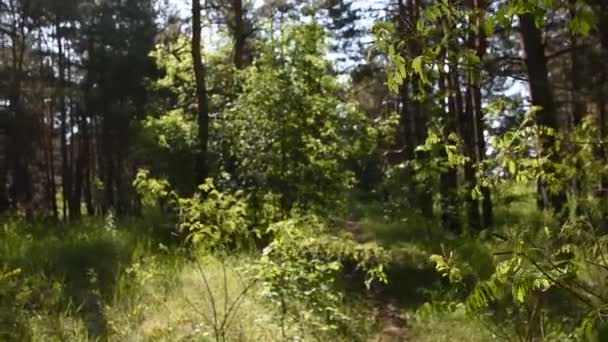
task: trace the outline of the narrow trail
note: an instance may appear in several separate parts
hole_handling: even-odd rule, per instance
[[[378,309],[375,319],[381,322],[382,326],[382,331],[376,336],[371,339],[370,342],[409,342],[413,341],[408,336],[407,331],[406,322],[400,313],[400,307],[396,299],[389,296],[386,292],[383,284],[378,284],[368,292],[369,301]],[[346,230],[353,234],[354,238],[360,243],[365,243],[373,240],[373,237],[363,229],[358,220],[346,220],[345,223]]]

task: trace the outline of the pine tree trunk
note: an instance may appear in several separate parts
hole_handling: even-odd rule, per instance
[[[244,30],[243,5],[242,0],[232,0],[232,5],[233,7],[235,24],[234,29],[234,64],[237,69],[243,68],[244,64],[245,34]]]
[[[608,68],[605,64],[601,66],[600,86],[597,88],[596,99],[598,109],[600,137],[601,144],[599,148],[599,152],[600,156],[604,161],[608,161],[608,149],[607,145],[608,133],[608,121],[606,105],[606,93],[608,78]],[[599,16],[599,31],[602,50],[601,55],[604,61],[608,60],[608,3],[602,0],[597,0],[599,11],[598,18]],[[608,177],[602,177],[600,188],[600,196],[604,198],[608,198]]]
[[[465,70],[466,74],[466,86],[464,111],[458,111],[463,114],[459,119],[460,125],[460,136],[463,142],[465,155],[469,159],[464,163],[465,201],[467,205],[468,220],[469,226],[478,231],[482,227],[478,201],[473,195],[473,191],[477,185],[477,181],[474,166],[478,161],[477,148],[476,116],[475,99],[475,83],[474,76],[476,65],[467,65]],[[476,36],[470,32],[466,42],[468,50],[475,50]],[[460,85],[457,78],[454,85],[458,94]],[[454,73],[457,75],[457,67]]]
[[[405,119],[407,123],[406,131],[404,133],[411,146],[412,159],[423,160],[428,159],[428,155],[421,151],[416,152],[416,147],[425,143],[427,136],[427,119],[422,100],[418,96],[420,92],[420,79],[415,75],[411,77],[407,86],[409,89],[407,111]],[[423,215],[429,218],[433,217],[433,201],[431,189],[428,184],[414,184],[416,199]],[[415,23],[419,20],[420,3],[416,0],[406,0],[405,5],[401,10],[404,14],[403,18],[410,23]],[[413,55],[419,55],[421,50],[417,42],[412,42],[408,48]]]
[[[474,105],[473,114],[474,115],[473,122],[475,137],[475,147],[476,162],[481,163],[485,158],[486,152],[486,148],[484,132],[484,116],[482,106],[482,95],[480,83],[481,81],[481,72],[479,72],[471,84]],[[487,47],[487,40],[485,32],[483,28],[483,16],[486,11],[486,4],[484,0],[473,0],[473,7],[477,13],[477,22],[478,32],[475,37],[474,47],[479,61],[483,62]],[[493,206],[490,187],[485,186],[481,186],[482,202],[482,220],[483,228],[489,228],[493,223]]]
[[[191,43],[193,63],[193,67],[195,76],[197,104],[197,117],[199,140],[199,153],[196,166],[197,180],[201,183],[203,183],[209,172],[208,168],[207,151],[209,128],[209,110],[206,86],[205,73],[205,67],[202,60],[201,52],[202,48],[201,43],[201,7],[200,0],[192,0],[192,39]]]
[[[61,163],[62,193],[62,216],[64,220],[68,220],[68,203],[70,198],[72,186],[71,181],[71,174],[69,164],[67,137],[67,126],[68,122],[67,117],[67,112],[65,96],[65,84],[66,82],[65,75],[64,54],[62,37],[58,18],[56,18],[56,35],[58,60],[59,82],[58,96],[59,98],[60,124],[60,141]]]
[[[524,45],[524,49],[526,56],[525,61],[527,69],[531,96],[533,105],[543,108],[536,114],[536,122],[539,126],[557,130],[559,125],[557,118],[557,111],[555,101],[551,87],[547,63],[547,59],[545,55],[545,47],[542,40],[542,31],[536,26],[534,17],[530,14],[519,15],[522,36]],[[550,193],[545,180],[541,178],[539,181],[539,203],[544,208],[551,208],[558,212],[561,210],[565,202],[565,194],[562,190],[557,193]],[[550,136],[545,136],[542,138],[540,156],[548,154],[551,156],[551,161],[555,161],[559,160],[557,155],[553,149],[555,139]],[[549,165],[544,172],[550,174],[554,172],[554,168]]]
[[[0,214],[4,212],[9,209],[9,204],[7,184],[7,173],[8,169],[7,160],[8,134],[7,123],[8,125],[8,113],[3,110],[0,110]]]
[[[459,210],[457,194],[458,186],[457,167],[449,167],[446,171],[441,173],[439,182],[441,197],[442,221],[445,228],[458,234],[461,230],[459,219]],[[459,87],[458,77],[456,73],[455,67],[451,66],[448,74],[440,78],[440,88],[446,89],[449,93],[447,110],[444,114],[444,139],[451,133],[457,132],[457,120],[464,115],[459,113],[462,111],[462,96]],[[443,151],[441,157],[447,159],[447,154]],[[446,86],[441,85],[444,81]]]
[[[11,36],[12,44],[11,48],[12,60],[12,69],[10,91],[10,109],[13,114],[13,119],[9,129],[10,135],[10,158],[13,165],[13,169],[14,185],[12,191],[12,197],[24,211],[27,219],[30,220],[33,218],[33,210],[32,206],[33,194],[31,176],[29,168],[29,158],[31,147],[31,136],[32,132],[29,130],[27,116],[29,114],[24,111],[22,101],[22,82],[24,74],[24,59],[26,43],[24,22],[13,22]]]

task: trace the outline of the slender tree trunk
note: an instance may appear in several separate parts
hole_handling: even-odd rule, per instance
[[[87,130],[86,125],[86,120],[78,104],[76,104],[76,112],[78,116],[78,124],[79,130],[78,135],[77,154],[75,162],[74,177],[74,184],[71,195],[70,206],[70,219],[79,219],[81,216],[81,206],[82,192],[86,162],[86,156],[88,153],[86,146],[86,139],[85,135]],[[72,139],[72,144],[76,145],[76,139]]]
[[[14,177],[15,183],[13,189],[13,197],[16,201],[23,209],[28,220],[33,219],[33,211],[32,204],[33,196],[31,174],[29,168],[29,156],[31,148],[31,138],[33,133],[30,129],[23,106],[22,99],[22,82],[24,74],[24,59],[26,42],[25,35],[25,23],[22,21],[12,23],[12,32],[11,36],[12,44],[11,50],[12,58],[11,88],[9,97],[10,101],[10,108],[13,114],[13,121],[10,128],[11,136],[11,157],[13,164]]]
[[[242,0],[232,0],[232,4],[234,13],[234,18],[235,22],[234,27],[234,64],[237,69],[243,68],[245,62],[244,59],[245,41],[246,35],[244,31],[244,17],[243,4]]]
[[[477,72],[471,81],[469,85],[472,92],[473,102],[473,129],[475,137],[475,162],[480,163],[485,159],[486,149],[484,130],[484,117],[482,105],[481,78],[481,72]],[[476,24],[479,32],[475,34],[472,48],[474,48],[479,61],[483,62],[487,47],[487,41],[486,34],[483,27],[484,14],[486,11],[486,2],[483,0],[473,0],[473,7],[476,13]],[[490,187],[485,186],[481,186],[482,200],[482,220],[483,228],[489,228],[493,223],[493,206]]]
[[[94,69],[91,67],[95,52],[92,39],[89,37],[86,48],[89,58],[86,68],[86,78],[83,91],[85,109],[82,112],[82,128],[83,146],[81,146],[83,153],[84,176],[83,195],[86,206],[88,216],[94,216],[96,213],[94,199],[93,178],[97,176],[96,161],[97,161],[99,138],[95,129],[97,116],[95,110],[95,105],[92,94]]]
[[[69,164],[67,137],[67,128],[68,122],[67,115],[65,87],[66,80],[65,75],[65,70],[63,40],[61,35],[60,22],[58,18],[56,18],[56,30],[57,50],[58,60],[59,82],[58,96],[59,98],[60,124],[60,140],[61,162],[62,192],[62,214],[64,220],[68,220],[68,203],[70,198],[71,188],[71,174]]]
[[[457,167],[449,167],[447,171],[443,172],[440,177],[441,206],[442,208],[442,220],[445,227],[453,232],[461,232],[459,220],[459,210],[457,193],[458,187]],[[448,110],[444,114],[445,122],[444,135],[445,139],[450,133],[457,132],[457,127],[458,119],[463,116],[462,97],[459,87],[459,80],[456,67],[450,67],[450,70],[446,76],[447,88],[449,93],[448,104]],[[442,157],[448,159],[445,153]]]
[[[545,55],[545,47],[542,40],[542,31],[536,26],[534,17],[530,14],[519,15],[522,36],[524,44],[524,49],[526,56],[525,61],[527,69],[531,96],[533,105],[543,107],[540,111],[536,113],[536,121],[539,126],[557,130],[559,125],[557,118],[557,110],[549,78],[549,74],[547,64],[547,59]],[[539,193],[540,197],[539,201],[542,207],[547,208],[552,207],[556,212],[560,212],[565,202],[565,194],[562,190],[557,193],[549,193],[548,187],[545,180],[541,178],[539,181]],[[551,155],[551,161],[557,161],[558,157],[553,147],[555,139],[550,136],[544,136],[541,143],[542,148],[539,155]],[[554,168],[550,166],[543,172],[550,174],[554,172]]]
[[[101,133],[102,148],[99,154],[103,186],[103,195],[102,214],[107,214],[109,210],[115,210],[115,195],[114,191],[115,181],[114,167],[115,169],[114,158],[115,154],[113,140],[115,135],[110,128],[110,108],[107,103],[104,102],[103,109],[104,116],[101,118],[102,122]]]
[[[7,184],[7,173],[8,169],[7,158],[7,154],[9,138],[8,133],[8,114],[5,110],[0,110],[0,215],[4,212],[9,209],[9,202]]]
[[[196,87],[197,107],[198,112],[197,117],[199,140],[199,153],[196,166],[197,180],[202,184],[208,175],[208,169],[207,150],[209,130],[209,109],[206,86],[205,66],[202,60],[201,52],[202,48],[201,43],[201,7],[200,0],[192,0],[192,38],[191,45]]]
[[[464,155],[469,158],[464,165],[464,187],[465,191],[464,195],[467,206],[468,220],[469,226],[478,231],[482,226],[478,200],[473,195],[473,191],[477,185],[477,181],[474,166],[478,161],[475,120],[475,83],[474,76],[476,65],[466,65],[465,71],[466,77],[466,85],[464,107],[464,111],[458,111],[463,115],[459,118],[460,126],[460,134],[464,147]],[[475,51],[476,35],[470,32],[466,40],[466,47],[470,50]],[[457,94],[460,93],[460,81],[456,79],[453,86],[456,87]],[[458,68],[453,72],[457,76]],[[473,9],[472,2],[469,7]]]
[[[465,153],[469,160],[465,162],[464,168],[465,188],[465,200],[467,204],[467,208],[469,224],[472,228],[477,230],[482,227],[480,211],[479,210],[479,203],[477,199],[473,197],[473,190],[477,187],[477,182],[474,165],[478,160],[477,156],[475,124],[474,89],[473,81],[469,70],[467,78],[467,88],[465,94],[465,105],[464,116],[459,120],[462,126],[461,132],[461,136],[463,140]]]
[[[416,147],[423,144],[426,140],[428,132],[427,129],[427,119],[423,101],[419,98],[420,90],[420,78],[414,75],[402,91],[407,90],[407,98],[403,97],[401,100],[408,100],[407,107],[407,112],[403,112],[406,125],[404,128],[405,139],[410,143],[409,151],[414,159],[421,160],[429,159],[427,154],[421,151],[416,151]],[[431,189],[429,184],[414,184],[416,201],[423,215],[430,218],[433,217],[433,199]],[[416,23],[419,18],[420,4],[418,0],[405,0],[405,5],[400,8],[400,15],[403,19],[403,26],[406,20],[411,23]],[[421,51],[419,43],[414,41],[408,48],[415,55],[419,55]]]
[[[82,147],[81,145],[82,153],[82,162],[83,171],[82,190],[88,216],[93,216],[95,212],[93,203],[91,185],[92,172],[94,169],[92,162],[95,159],[90,155],[95,152],[91,145],[91,134],[90,132],[88,119],[83,110],[82,119]],[[89,110],[90,106],[86,106],[86,109]],[[85,92],[85,98],[88,96]]]
[[[48,148],[49,160],[48,164],[49,174],[49,191],[50,189],[49,199],[52,212],[52,215],[55,220],[58,220],[57,193],[56,179],[55,162],[55,153],[54,138],[55,134],[54,123],[55,118],[54,115],[54,106],[51,100],[48,110],[49,118],[49,135]]]
[[[600,158],[608,162],[608,150],[607,146],[608,132],[608,121],[606,105],[606,95],[605,91],[607,86],[608,78],[608,68],[604,63],[601,67],[600,86],[597,87],[596,98],[598,109],[600,137],[600,141],[601,143],[599,149]],[[604,61],[608,60],[608,2],[601,0],[597,0],[597,4],[599,9],[599,31],[602,50],[601,55]],[[604,176],[603,175],[600,186],[600,196],[604,198],[608,198],[608,177]]]

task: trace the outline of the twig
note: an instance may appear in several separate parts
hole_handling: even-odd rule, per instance
[[[212,309],[213,317],[213,322],[214,332],[216,336],[216,340],[219,340],[219,335],[217,318],[217,310],[214,296],[206,276],[198,259],[196,252],[195,253],[195,263],[202,277],[206,290],[208,293]]]

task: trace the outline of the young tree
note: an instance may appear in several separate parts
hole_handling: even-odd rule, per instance
[[[317,23],[286,27],[280,40],[267,42],[256,62],[247,70],[243,92],[225,114],[226,127],[234,153],[238,161],[238,173],[241,177],[242,185],[261,195],[268,193],[279,196],[282,209],[286,213],[294,207],[309,209],[327,209],[340,204],[344,191],[352,185],[352,174],[345,167],[345,159],[367,150],[373,142],[363,116],[352,105],[343,99],[341,85],[335,77],[331,75],[329,62],[325,58],[324,31]]]

